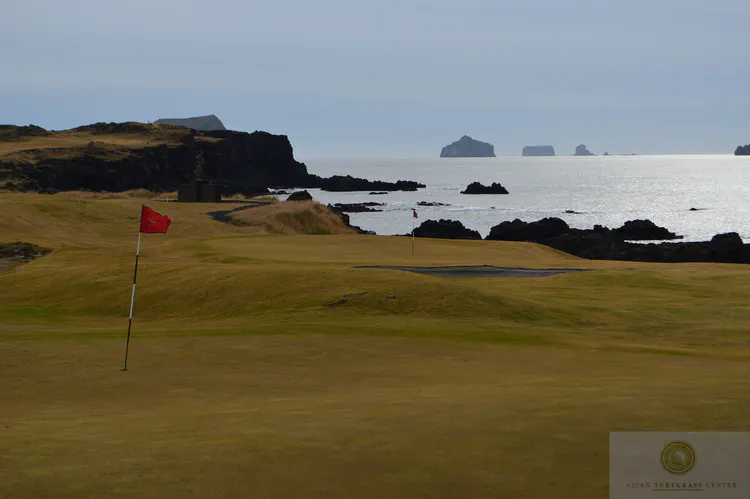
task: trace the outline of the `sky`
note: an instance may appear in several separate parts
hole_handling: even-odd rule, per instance
[[[525,145],[551,144],[559,155],[571,154],[581,142],[594,152],[653,154],[731,153],[737,145],[750,143],[750,66],[746,60],[750,41],[750,0],[382,0],[363,2],[355,0],[124,0],[0,0],[0,123],[63,129],[96,122],[151,121],[161,118],[216,114],[228,128],[251,132],[258,129],[289,136],[297,158],[437,157],[442,147],[466,134],[495,145],[497,155],[517,156]]]

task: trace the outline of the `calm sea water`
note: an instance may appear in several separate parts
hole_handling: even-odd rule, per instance
[[[517,219],[533,221],[546,217],[559,217],[575,228],[590,228],[597,224],[615,227],[630,219],[647,218],[685,237],[687,241],[707,240],[717,233],[735,231],[750,243],[750,158],[727,155],[701,155],[697,156],[642,156],[462,159],[314,160],[305,161],[310,172],[325,176],[345,174],[376,180],[412,180],[424,183],[428,187],[417,192],[395,192],[375,197],[367,193],[334,193],[311,190],[313,197],[322,203],[378,201],[386,204],[382,213],[351,214],[352,223],[380,234],[402,234],[410,232],[412,227],[411,207],[419,212],[418,223],[428,219],[455,219],[486,236],[491,227],[503,221]],[[510,191],[509,195],[463,195],[459,192],[474,180],[487,184],[498,181]],[[419,201],[447,203],[445,207],[416,207]],[[565,210],[573,210],[581,214],[566,214]],[[688,211],[694,207],[701,211]]]

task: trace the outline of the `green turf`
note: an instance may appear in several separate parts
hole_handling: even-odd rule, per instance
[[[47,195],[0,193],[0,242],[29,241],[54,252],[0,274],[0,497],[607,497],[607,432],[617,430],[739,430],[750,427],[750,336],[750,275],[747,266],[586,261],[531,243],[419,240],[414,258],[408,238],[351,235],[254,235],[252,209],[245,212],[248,227],[215,222],[205,213],[233,206],[147,202],[174,220],[168,235],[143,235],[129,372],[120,372],[129,307],[140,198],[127,196],[94,198],[80,193]],[[490,265],[537,268],[585,268],[591,271],[531,279],[444,279],[400,271],[353,268],[359,265]],[[257,217],[284,222],[267,206]],[[316,226],[296,218],[290,231]]]

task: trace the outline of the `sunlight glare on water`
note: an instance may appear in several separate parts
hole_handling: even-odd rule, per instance
[[[373,180],[412,180],[424,183],[428,187],[417,192],[392,192],[386,195],[371,195],[367,192],[336,193],[310,190],[316,201],[325,203],[386,202],[383,213],[351,213],[351,223],[380,234],[404,234],[411,230],[412,222],[410,208],[417,208],[421,222],[430,219],[454,219],[486,236],[491,227],[507,220],[535,221],[545,217],[559,217],[575,228],[590,228],[599,223],[614,228],[628,220],[646,218],[685,237],[686,241],[708,240],[717,233],[737,231],[745,240],[750,240],[750,157],[723,155],[697,155],[693,156],[623,156],[519,158],[318,160],[305,161],[309,172],[324,176],[348,174]],[[498,182],[508,189],[509,195],[464,195],[459,192],[474,180],[487,184]],[[451,206],[417,207],[418,201],[446,203]],[[565,210],[573,210],[579,214],[568,214]]]

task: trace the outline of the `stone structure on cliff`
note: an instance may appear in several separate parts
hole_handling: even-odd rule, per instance
[[[523,148],[522,152],[522,156],[526,157],[535,156],[555,156],[555,151],[553,146],[545,145],[539,146],[527,146]]]
[[[577,146],[575,151],[574,156],[594,156],[594,154],[587,149],[586,145],[582,144]]]
[[[475,140],[466,135],[459,140],[443,148],[439,157],[443,158],[484,157],[496,157],[494,150],[494,146],[491,144]]]
[[[221,202],[221,186],[201,181],[197,181],[189,184],[183,184],[178,187],[178,202],[199,202],[216,203]]]
[[[159,125],[165,124],[168,125],[181,126],[190,129],[204,131],[227,130],[219,118],[214,115],[205,116],[188,118],[175,118],[159,119],[153,123]]]

